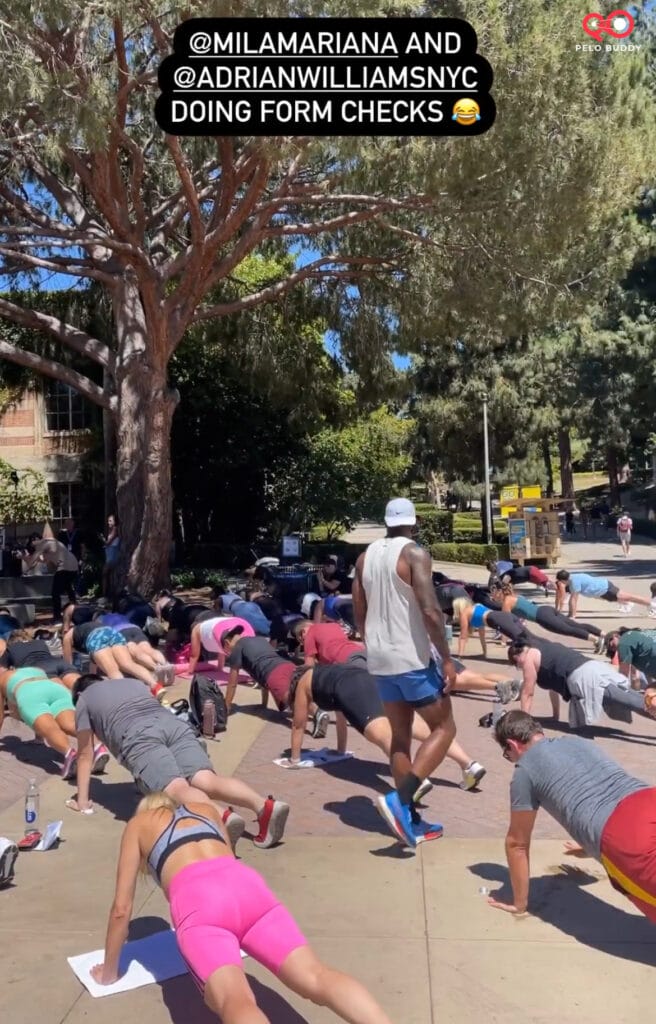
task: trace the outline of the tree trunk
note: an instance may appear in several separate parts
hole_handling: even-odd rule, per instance
[[[127,274],[117,284],[113,297],[113,309],[117,335],[117,350],[120,355],[115,378],[117,405],[115,414],[116,436],[117,509],[120,541],[119,564],[113,581],[115,590],[126,583],[148,596],[168,583],[172,533],[171,433],[173,414],[179,399],[179,393],[169,388],[167,381],[167,367],[170,349],[166,322],[154,316],[148,321],[136,279]]]
[[[145,372],[143,365],[137,365],[118,382],[117,445],[117,506],[121,552],[116,584],[126,583],[148,596],[168,583],[172,536],[172,495],[170,465],[170,439],[173,414],[177,403],[177,393],[167,387],[165,373]]]
[[[550,445],[550,439],[548,435],[544,435],[541,440],[542,457],[544,462],[547,480],[546,491],[546,497],[550,498],[554,496],[554,486],[553,469]]]
[[[610,503],[612,507],[621,505],[621,498],[619,484],[619,472],[618,451],[612,446],[607,447],[607,464],[610,492]]]
[[[116,440],[114,418],[109,410],[102,409],[103,448],[104,508],[105,524],[109,515],[116,515]],[[112,384],[110,376],[105,372],[103,376],[103,389],[111,394]],[[105,532],[105,525],[103,525],[103,532]]]
[[[558,444],[560,459],[561,491],[562,498],[574,498],[574,488],[570,436],[568,428],[561,428],[558,432]]]

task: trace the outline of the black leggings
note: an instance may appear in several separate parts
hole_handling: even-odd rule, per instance
[[[524,623],[516,616],[509,612],[497,611],[490,611],[485,618],[486,624],[513,640],[522,639],[531,636]]]
[[[598,627],[590,624],[577,622],[557,611],[552,607],[543,605],[538,608],[536,622],[545,629],[556,634],[587,640],[589,635],[600,636],[602,632]]]

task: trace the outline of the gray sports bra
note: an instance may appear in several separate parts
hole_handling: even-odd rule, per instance
[[[204,839],[217,840],[226,843],[216,823],[200,815],[193,813],[183,805],[173,811],[173,817],[154,844],[148,857],[147,863],[150,872],[157,882],[161,882],[161,875],[165,862],[174,851],[187,843],[200,841]],[[174,839],[174,834],[180,821],[191,818],[198,823],[179,830],[178,836]]]

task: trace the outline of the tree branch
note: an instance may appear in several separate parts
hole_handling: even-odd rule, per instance
[[[4,340],[0,340],[0,357],[33,370],[38,373],[50,377],[70,386],[80,394],[93,403],[111,411],[115,408],[115,399],[106,394],[103,389],[73,369],[68,368],[57,362],[19,348]]]
[[[391,272],[398,271],[399,267],[390,260],[374,257],[342,257],[331,256],[318,259],[293,273],[283,280],[242,298],[209,307],[199,307],[192,318],[192,323],[245,311],[276,299],[304,280],[312,279],[327,280],[353,280],[370,275],[374,270]],[[353,264],[353,269],[327,269],[327,264]]]
[[[0,315],[10,321],[31,329],[49,334],[73,350],[88,357],[111,373],[115,370],[115,357],[113,352],[105,345],[92,336],[78,328],[50,315],[21,307],[0,296]]]
[[[77,260],[73,258],[51,256],[46,258],[37,257],[20,249],[5,246],[0,243],[0,255],[30,267],[44,269],[50,271],[80,278],[90,278],[111,285],[115,282],[112,275],[104,271],[96,269],[89,260]],[[0,275],[4,273],[4,269],[0,265]]]

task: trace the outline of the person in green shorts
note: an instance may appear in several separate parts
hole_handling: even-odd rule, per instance
[[[612,660],[616,654],[619,662],[619,671],[628,678],[632,680],[637,679],[637,673],[642,671],[649,681],[656,680],[656,637],[653,631],[643,631],[639,629],[626,629],[610,633],[607,639],[606,650],[608,655]]]
[[[70,741],[70,737],[76,736],[75,715],[71,692],[61,681],[49,678],[43,670],[30,667],[17,669],[0,669],[0,730],[4,722],[6,700],[10,714],[26,724],[49,746],[64,756],[62,778],[67,779],[75,775],[77,751]],[[109,754],[104,747],[97,745],[94,750],[94,762],[93,769],[95,773],[103,770],[109,758]]]

